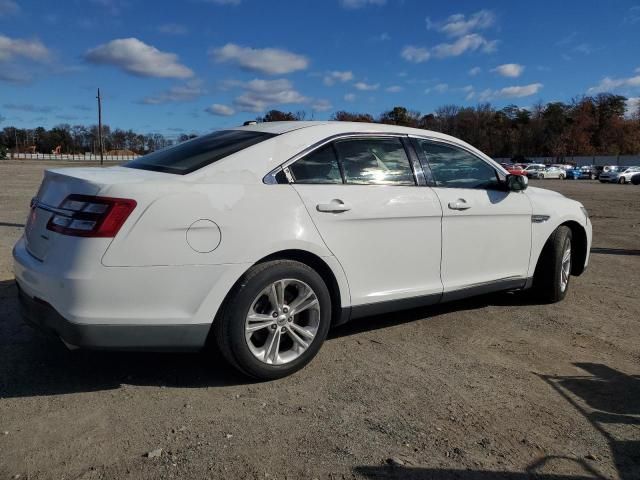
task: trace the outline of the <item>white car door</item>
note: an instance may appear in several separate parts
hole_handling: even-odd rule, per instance
[[[471,288],[478,293],[523,286],[526,280],[531,246],[531,223],[532,207],[525,192],[508,191],[502,188],[495,168],[489,163],[467,150],[455,145],[432,140],[416,139],[414,143],[423,162],[427,161],[434,188],[443,208],[442,238],[442,266],[441,273],[446,300],[467,295]]]
[[[440,231],[442,213],[439,200],[432,190],[418,185],[412,167],[413,160],[419,170],[417,159],[410,160],[403,140],[396,136],[369,136],[337,140],[317,149],[289,165],[286,170],[294,188],[298,192],[324,241],[343,267],[349,283],[353,311],[351,315],[366,315],[391,310],[400,306],[408,307],[437,302],[441,298],[442,284],[440,279],[441,235]]]

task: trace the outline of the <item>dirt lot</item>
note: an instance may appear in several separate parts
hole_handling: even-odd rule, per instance
[[[601,184],[587,181],[534,181],[585,203],[595,227],[590,270],[573,281],[566,301],[550,306],[531,305],[523,295],[498,295],[432,308],[364,319],[335,330],[311,365],[292,377],[270,383],[252,383],[231,372],[214,357],[200,354],[123,354],[67,351],[61,344],[39,336],[20,322],[11,266],[11,247],[20,235],[30,199],[40,182],[44,164],[0,162],[0,478],[346,478],[523,479],[538,473],[540,478],[640,478],[640,187]],[[162,448],[159,458],[146,458],[144,454]]]

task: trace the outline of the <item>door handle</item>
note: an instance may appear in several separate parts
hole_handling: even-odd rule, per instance
[[[455,201],[449,202],[448,207],[453,210],[466,210],[472,207],[471,206],[471,205],[467,203],[465,199],[461,198],[460,198]]]
[[[316,208],[319,212],[334,213],[340,213],[348,211],[352,208],[340,199],[334,199],[327,203],[322,203],[318,204]]]

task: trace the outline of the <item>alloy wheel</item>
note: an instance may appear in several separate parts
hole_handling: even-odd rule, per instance
[[[563,252],[563,255],[561,265],[560,288],[561,292],[565,292],[567,288],[569,282],[569,278],[571,269],[571,241],[567,238]]]
[[[250,351],[261,362],[273,365],[280,365],[294,361],[308,349],[317,334],[320,323],[320,305],[317,295],[309,285],[297,279],[281,279],[270,284],[259,293],[252,303],[246,318],[245,327],[245,338]]]

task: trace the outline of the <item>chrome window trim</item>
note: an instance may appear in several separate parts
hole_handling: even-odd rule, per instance
[[[278,184],[274,176],[282,169],[287,177],[289,183],[296,183],[288,167],[296,161],[331,142],[344,139],[373,138],[408,138],[410,135],[390,132],[348,132],[333,135],[325,138],[306,148],[290,158],[269,172],[263,179],[263,183],[268,184]],[[407,147],[403,141],[402,145],[412,170],[414,181],[414,186],[424,186],[426,183],[424,179],[424,174],[419,159],[414,159],[407,150]],[[351,185],[346,182],[341,185]],[[411,185],[396,185],[399,186],[413,186]],[[383,184],[378,186],[387,186]]]

